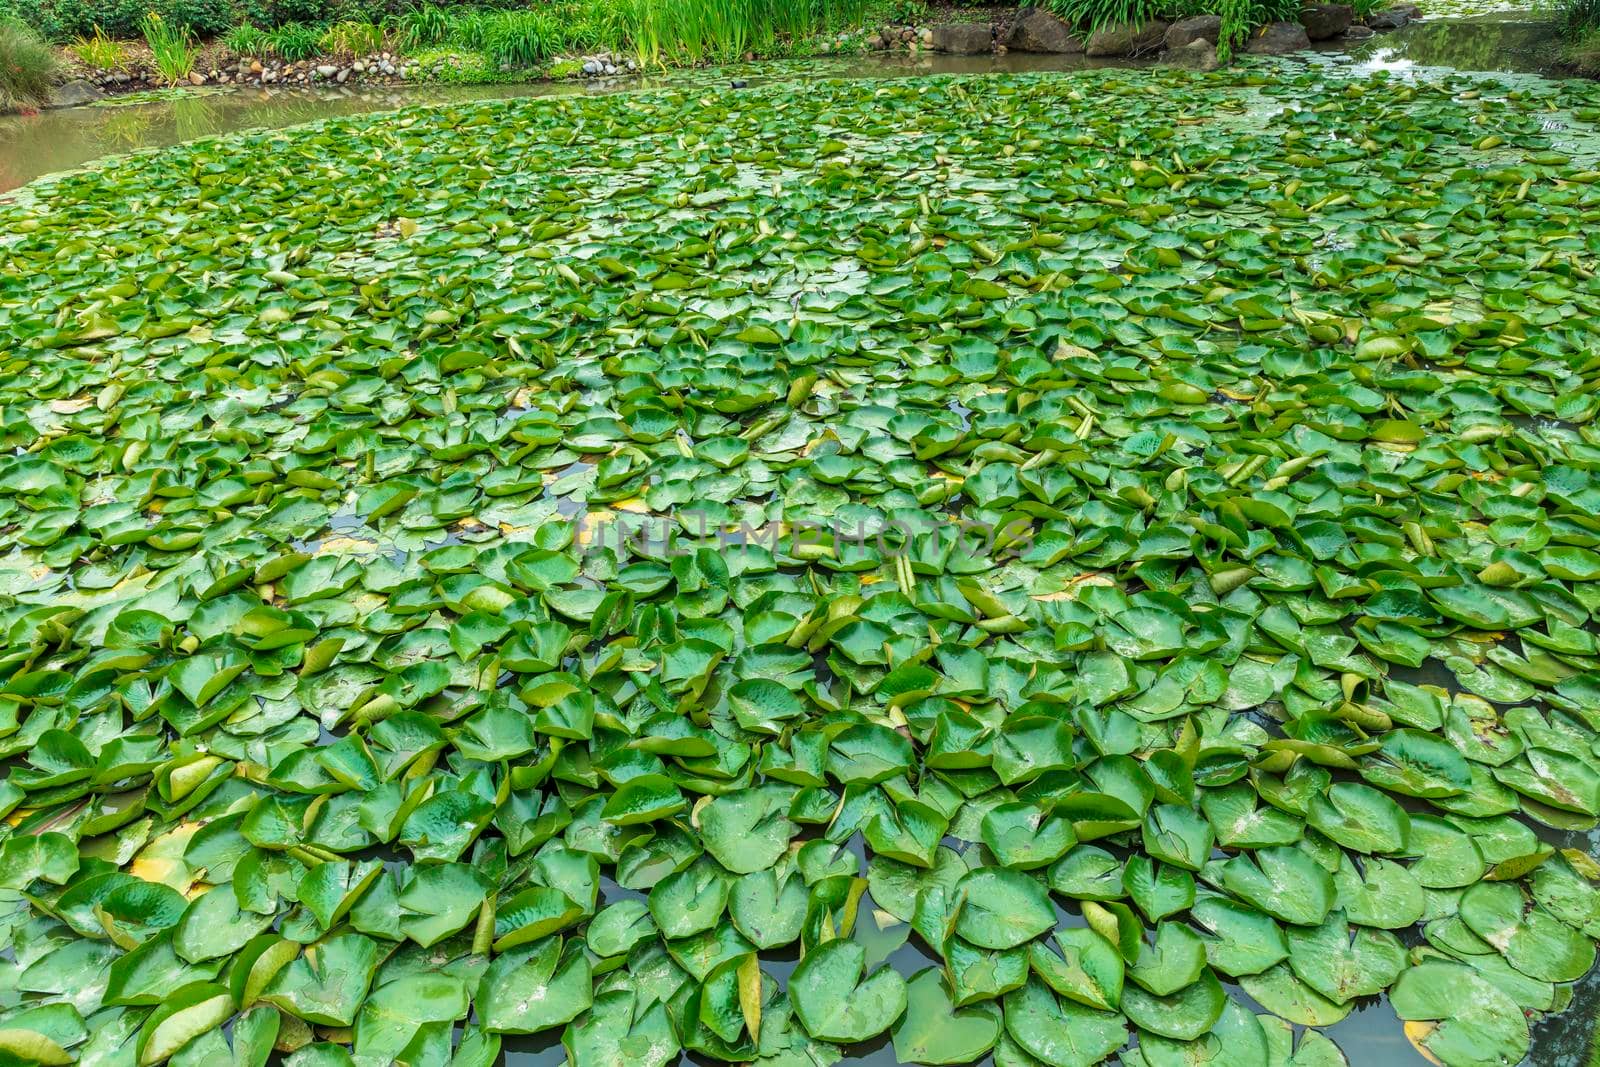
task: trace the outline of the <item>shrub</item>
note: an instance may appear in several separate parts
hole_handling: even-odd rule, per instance
[[[115,71],[122,68],[126,61],[126,52],[122,43],[107,36],[100,27],[96,26],[94,33],[91,37],[80,36],[71,47],[73,54],[86,65],[99,70]]]
[[[170,85],[175,85],[186,79],[193,70],[197,52],[187,26],[167,22],[158,12],[151,11],[141,20],[140,28],[146,42],[152,51],[154,63],[161,78]]]
[[[52,81],[57,70],[55,55],[48,44],[35,29],[18,19],[7,18],[0,21],[0,108],[18,108],[40,104],[48,100]]]
[[[269,51],[288,62],[295,62],[311,58],[320,53],[322,33],[317,27],[300,23],[286,23],[266,33],[266,46]]]

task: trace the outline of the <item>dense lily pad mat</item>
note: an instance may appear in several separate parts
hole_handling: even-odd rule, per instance
[[[490,1064],[506,1034],[559,1033],[574,1064],[656,1067],[689,1052],[739,1063],[828,1064],[846,1043],[887,1040],[902,1062],[1027,1064],[1340,1063],[1322,1028],[1387,991],[1413,1042],[1447,1065],[1517,1063],[1533,1016],[1564,1009],[1600,934],[1600,865],[1534,831],[1587,829],[1600,811],[1600,477],[1596,440],[1600,226],[1590,87],[1351,83],[1279,70],[1245,83],[1149,72],[651,94],[447,108],[192,145],[63,179],[0,211],[0,745],[10,759],[0,860],[8,943],[0,1049],[20,1062],[262,1064],[276,1045],[295,1064]],[[945,963],[912,976],[881,962],[908,935]]]

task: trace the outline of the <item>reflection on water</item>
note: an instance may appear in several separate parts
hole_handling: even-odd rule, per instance
[[[1393,33],[1377,36],[1345,54],[1352,60],[1353,73],[1366,73],[1379,70],[1403,72],[1422,67],[1439,67],[1470,71],[1558,75],[1559,43],[1555,22],[1538,21],[1526,11],[1488,15],[1470,19],[1420,21]]]

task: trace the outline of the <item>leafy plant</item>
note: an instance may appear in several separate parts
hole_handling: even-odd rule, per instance
[[[146,14],[140,25],[141,31],[150,50],[158,73],[163,81],[170,85],[175,85],[185,80],[194,69],[198,50],[187,27],[167,22],[159,13],[153,11]]]
[[[1600,814],[1600,436],[1594,163],[1559,127],[1600,120],[1592,87],[1555,82],[1462,111],[1489,78],[1370,78],[1298,64],[1242,80],[1155,70],[783,83],[729,92],[720,73],[665,92],[457,103],[172,146],[0,199],[0,633],[0,878],[13,983],[0,1024],[12,1060],[260,1065],[290,1045],[294,1063],[498,1063],[503,1045],[560,1045],[573,1067],[834,1063],[868,1042],[905,1064],[1369,1064],[1405,1040],[1445,1067],[1556,1062],[1549,1023],[1597,961],[1600,866],[1583,845]],[[1323,1033],[1382,995],[1396,1018],[1343,1052]],[[903,974],[908,944],[933,965]]]
[[[312,58],[321,53],[323,33],[317,26],[291,22],[282,25],[268,32],[265,38],[267,48],[280,58],[288,62],[298,62]]]
[[[384,30],[372,22],[354,21],[343,21],[328,27],[323,33],[319,42],[322,51],[331,55],[354,58],[382,51],[384,44]]]
[[[249,23],[245,23],[231,28],[223,38],[223,42],[230,54],[237,56],[260,57],[270,52],[269,33]]]
[[[395,39],[403,49],[414,50],[439,46],[452,38],[457,30],[457,18],[443,7],[428,2],[408,9],[393,19],[391,25]]]
[[[1050,0],[1050,7],[1064,21],[1090,34],[1114,25],[1139,25],[1153,19],[1165,17],[1169,10],[1167,0]],[[1227,3],[1231,0],[1219,0],[1219,3]]]
[[[1560,22],[1562,34],[1570,41],[1576,41],[1600,31],[1600,0],[1562,0],[1555,9]]]
[[[97,25],[92,36],[78,38],[71,47],[73,54],[86,65],[99,70],[115,71],[122,69],[126,62],[126,50],[122,43],[111,38]]]
[[[20,108],[44,103],[49,99],[50,87],[58,68],[55,56],[49,46],[35,30],[18,19],[0,19],[0,108]]]
[[[467,46],[482,53],[492,65],[525,68],[536,66],[557,53],[562,45],[561,28],[553,17],[544,11],[486,11],[458,22],[455,39]]]

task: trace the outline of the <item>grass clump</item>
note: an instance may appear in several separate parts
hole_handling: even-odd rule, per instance
[[[369,21],[349,20],[334,24],[323,31],[319,41],[322,51],[331,55],[352,58],[382,51],[384,44],[384,30],[378,25]]]
[[[71,47],[72,53],[85,65],[100,70],[113,71],[122,69],[126,63],[126,50],[124,44],[108,36],[98,24],[90,36],[80,36]]]
[[[300,23],[287,23],[267,33],[265,41],[267,50],[287,62],[297,62],[312,58],[321,52],[323,32],[316,27]]]
[[[0,19],[0,110],[40,105],[49,99],[50,87],[58,68],[58,63],[50,47],[36,31],[18,19]]]
[[[175,85],[184,80],[193,72],[198,51],[187,26],[167,22],[158,12],[151,11],[141,20],[140,27],[146,43],[150,47],[158,74],[168,85]]]
[[[615,0],[614,17],[622,35],[643,63],[654,65],[687,64],[734,60],[747,53],[770,51],[779,38],[796,39],[858,22],[866,15],[868,5],[862,0]]]

